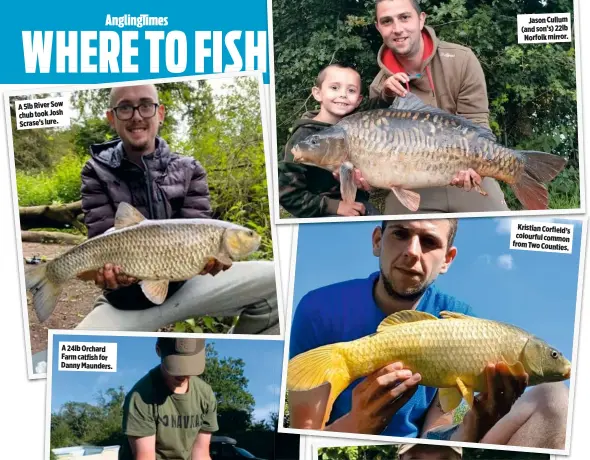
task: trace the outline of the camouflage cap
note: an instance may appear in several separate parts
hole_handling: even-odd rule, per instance
[[[160,355],[163,368],[169,374],[175,376],[196,376],[202,374],[205,368],[205,340],[193,338],[174,338],[160,337],[156,343],[160,351]]]

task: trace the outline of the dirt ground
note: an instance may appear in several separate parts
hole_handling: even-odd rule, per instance
[[[91,311],[95,299],[100,295],[101,291],[91,282],[86,282],[72,278],[65,286],[54,311],[45,323],[41,324],[36,316],[32,303],[30,293],[27,293],[27,298],[31,347],[32,354],[47,349],[48,329],[73,329]],[[72,247],[68,245],[31,243],[23,242],[23,254],[26,259],[34,256],[45,257],[50,260]],[[31,264],[25,264],[25,270],[35,266]]]

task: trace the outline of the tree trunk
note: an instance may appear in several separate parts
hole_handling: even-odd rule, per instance
[[[26,207],[20,207],[19,211],[21,230],[27,230],[34,228],[75,228],[85,234],[87,233],[86,227],[83,223],[81,201],[60,205],[46,205]]]
[[[86,237],[79,235],[73,235],[68,233],[39,231],[21,231],[21,240],[24,242],[31,242],[47,244],[63,244],[76,245],[86,240]]]

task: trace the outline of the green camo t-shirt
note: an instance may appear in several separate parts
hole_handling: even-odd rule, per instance
[[[182,394],[175,394],[166,386],[159,366],[157,366],[135,384],[125,398],[123,418],[123,431],[125,435],[137,437],[156,436],[156,442],[155,447],[157,460],[190,460],[192,447],[199,432],[214,432],[218,430],[217,417],[217,403],[213,392],[210,386],[198,377],[190,377],[189,392]],[[119,453],[119,460],[132,460],[133,456],[128,442],[124,441]]]

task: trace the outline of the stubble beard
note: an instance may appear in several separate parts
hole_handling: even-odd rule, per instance
[[[418,300],[424,293],[432,283],[434,281],[427,282],[414,289],[408,291],[403,293],[396,291],[390,279],[386,275],[382,268],[380,270],[381,277],[385,291],[393,300],[400,301],[407,301],[412,302]]]

